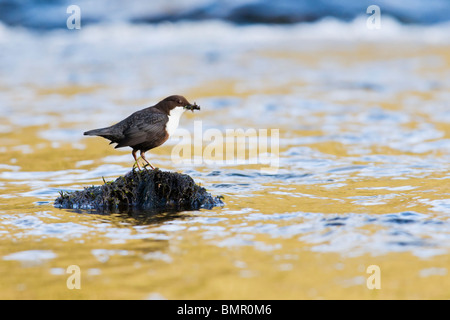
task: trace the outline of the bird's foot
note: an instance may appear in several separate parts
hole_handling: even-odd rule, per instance
[[[141,169],[137,160],[136,160],[133,165],[132,170],[135,171],[136,166],[140,172]]]
[[[152,170],[156,170],[155,169],[150,163],[146,163],[144,166],[144,169],[148,170],[147,167],[151,167]]]

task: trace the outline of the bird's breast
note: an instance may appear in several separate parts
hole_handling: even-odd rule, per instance
[[[170,136],[174,133],[178,126],[181,115],[184,113],[185,109],[182,107],[175,107],[175,108],[171,110],[169,115],[168,116],[168,121],[166,124],[166,130],[169,136]]]

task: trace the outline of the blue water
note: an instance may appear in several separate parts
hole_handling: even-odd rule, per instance
[[[94,23],[108,22],[155,23],[163,22],[192,21],[215,19],[245,24],[250,23],[287,23],[310,22],[330,17],[345,21],[349,21],[358,16],[366,15],[367,8],[371,5],[379,5],[382,16],[390,16],[403,23],[430,24],[448,21],[450,17],[450,1],[442,0],[391,1],[385,0],[372,1],[334,0],[251,0],[237,1],[229,0],[225,1],[203,0],[144,1],[136,0],[127,1],[125,6],[121,0],[103,0],[99,1],[81,0],[74,2],[70,0],[48,1],[32,0],[28,1],[12,0],[2,0],[0,4],[0,21],[9,25],[16,25],[39,29],[65,28],[68,16],[67,7],[74,4],[80,6],[83,26]]]

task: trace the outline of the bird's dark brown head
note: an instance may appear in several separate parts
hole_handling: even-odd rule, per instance
[[[196,103],[192,104],[184,97],[179,95],[173,95],[164,99],[158,103],[155,107],[169,114],[171,110],[177,107],[183,107],[184,109],[193,111],[196,110],[200,110],[200,105],[199,107]]]

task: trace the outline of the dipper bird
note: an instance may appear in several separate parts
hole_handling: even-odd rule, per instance
[[[132,154],[135,160],[133,169],[136,164],[139,170],[141,169],[135,152],[140,151],[140,156],[153,170],[154,168],[145,157],[145,152],[161,145],[170,137],[178,126],[181,115],[187,110],[200,110],[200,108],[196,103],[190,104],[185,97],[178,95],[173,95],[164,99],[155,105],[136,112],[114,125],[109,127],[91,130],[83,133],[84,135],[95,136],[100,136],[111,141],[110,144],[117,143],[116,148],[120,148],[128,146],[132,148]]]

